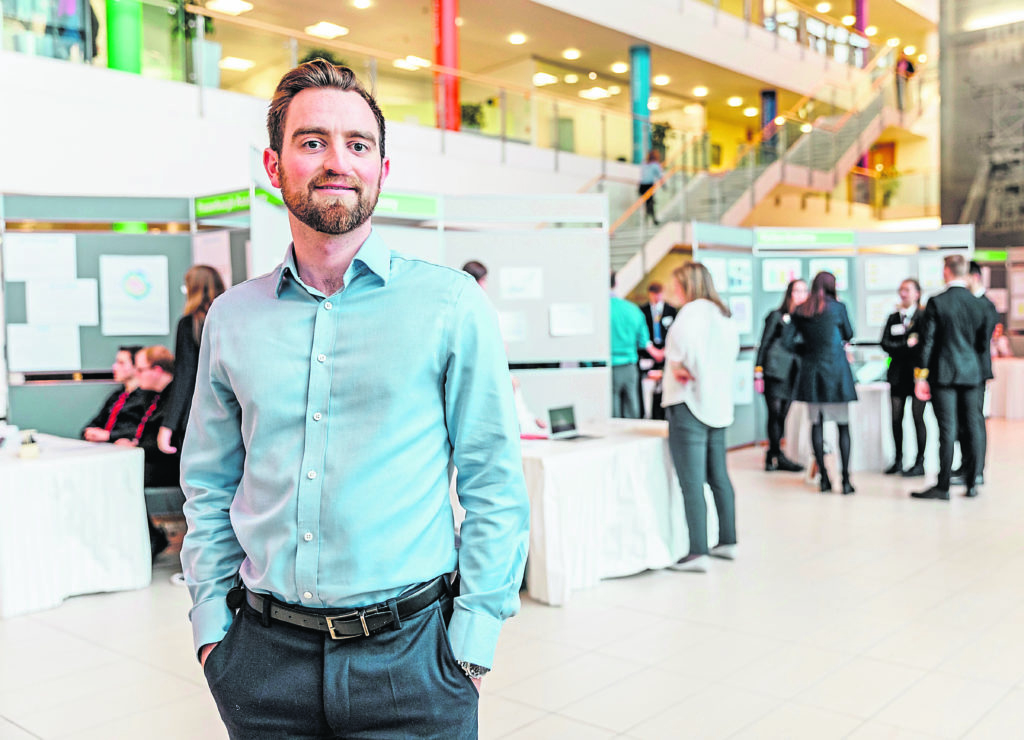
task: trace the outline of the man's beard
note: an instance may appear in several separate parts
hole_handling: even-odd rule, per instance
[[[305,225],[318,232],[333,235],[338,235],[350,232],[365,223],[371,216],[376,206],[379,194],[379,181],[377,188],[370,192],[354,178],[321,177],[311,181],[304,192],[292,191],[289,187],[287,176],[282,168],[280,173],[282,197],[288,210]],[[345,185],[353,189],[357,197],[357,204],[351,210],[339,199],[329,204],[317,204],[314,199],[320,192],[315,189],[319,184],[336,183],[340,180],[344,180]]]

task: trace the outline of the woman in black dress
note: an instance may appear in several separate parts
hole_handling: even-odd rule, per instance
[[[902,475],[906,477],[919,477],[924,475],[924,455],[927,438],[924,416],[926,402],[916,398],[914,392],[914,368],[918,365],[919,349],[919,325],[922,318],[922,311],[920,303],[921,289],[917,280],[910,278],[902,282],[899,289],[901,304],[900,309],[889,316],[881,337],[881,347],[892,358],[886,375],[890,388],[892,431],[895,448],[895,461],[884,473],[888,475]],[[903,470],[903,428],[905,408],[909,396],[910,400],[916,433],[917,447],[915,463],[909,469]]]
[[[769,444],[765,462],[765,471],[778,470],[796,472],[803,470],[802,466],[787,458],[781,450],[781,441],[784,434],[785,422],[793,396],[793,384],[796,378],[799,360],[788,339],[792,326],[791,315],[795,307],[803,303],[808,295],[807,285],[801,278],[789,282],[782,304],[767,315],[756,359],[755,378],[755,388],[764,394],[768,412],[767,429]]]
[[[849,473],[850,441],[848,403],[857,399],[852,372],[846,355],[845,344],[852,339],[853,331],[845,305],[837,300],[835,275],[828,272],[819,272],[814,278],[808,300],[797,307],[792,315],[795,328],[802,342],[799,346],[801,361],[794,392],[794,399],[808,403],[809,416],[812,422],[812,443],[815,457],[820,474],[820,491],[831,492],[832,486],[824,462],[823,425],[826,420],[837,423],[842,470],[842,492],[849,495],[855,492]]]

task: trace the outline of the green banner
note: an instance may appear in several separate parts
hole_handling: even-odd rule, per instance
[[[139,74],[142,70],[143,46],[143,4],[135,0],[106,0],[107,52],[108,68]]]
[[[431,196],[396,193],[380,194],[375,213],[382,216],[432,218],[438,216],[438,198]]]
[[[116,233],[141,234],[148,233],[148,224],[145,222],[139,222],[132,221],[128,222],[115,222],[111,224],[111,230]]]
[[[797,249],[805,249],[810,247],[855,246],[855,231],[849,230],[782,229],[762,229],[755,229],[755,245],[762,248]]]
[[[195,198],[195,217],[199,219],[217,215],[249,210],[250,206],[248,189],[247,189]]]
[[[283,206],[284,202],[282,198],[276,194],[259,187],[257,187],[255,191],[257,198],[275,206]]]
[[[1006,262],[1009,253],[1005,250],[974,250],[973,259],[978,262]]]

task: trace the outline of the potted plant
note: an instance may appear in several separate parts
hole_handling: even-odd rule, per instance
[[[461,123],[464,128],[472,130],[480,130],[483,124],[483,104],[476,104],[469,103],[461,105]]]

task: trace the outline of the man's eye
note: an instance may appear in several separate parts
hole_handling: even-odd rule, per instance
[[[303,148],[316,149],[321,147],[321,142],[314,140],[310,140],[303,143]]]
[[[371,151],[368,145],[364,143],[360,142],[355,142],[352,146],[355,151],[361,153]]]

